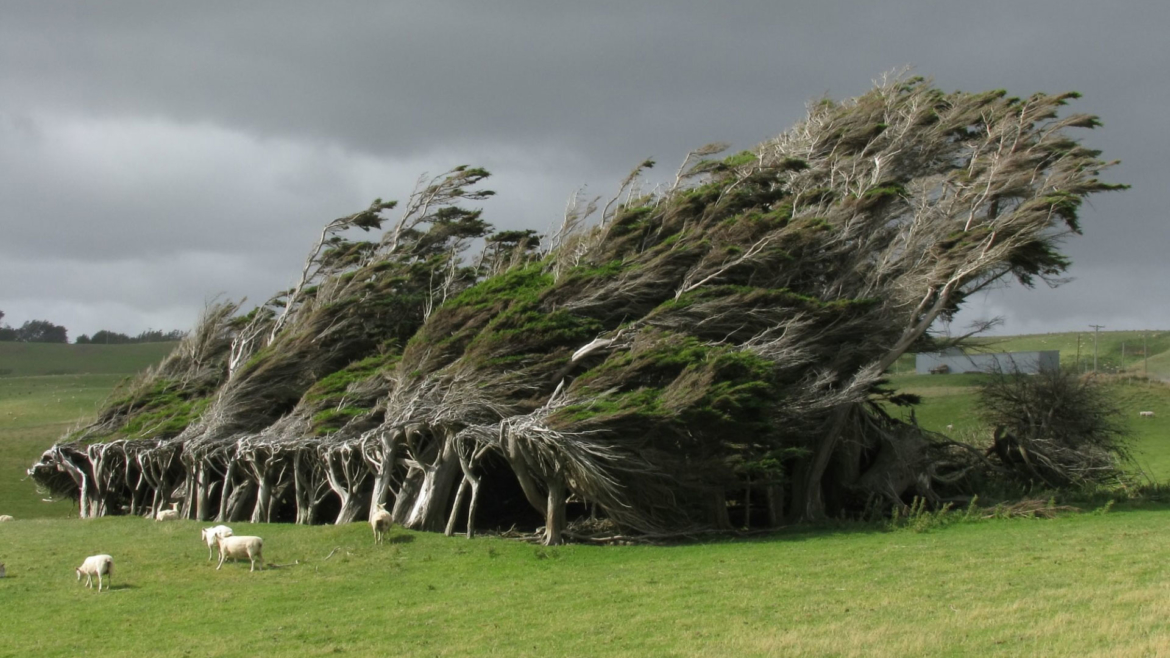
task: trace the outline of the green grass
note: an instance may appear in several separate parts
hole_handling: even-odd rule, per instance
[[[31,481],[26,480],[26,470],[40,454],[70,429],[94,415],[119,382],[128,376],[158,362],[174,348],[175,343],[156,343],[121,345],[67,345],[0,342],[0,514],[10,514],[19,519],[70,516],[76,513],[69,501],[45,503]]]
[[[786,532],[753,541],[726,541],[669,547],[538,547],[497,538],[462,539],[394,530],[394,543],[375,547],[365,524],[311,527],[235,524],[236,533],[264,536],[266,559],[286,566],[251,574],[245,561],[215,572],[193,522],[159,524],[137,518],[18,521],[0,526],[0,556],[11,577],[0,581],[0,624],[8,629],[0,656],[120,655],[195,656],[259,655],[542,656],[983,656],[1155,655],[1170,650],[1170,526],[1168,509],[1074,515],[1054,520],[993,520],[951,526],[921,534],[857,526]],[[99,594],[76,583],[73,570],[85,556],[103,551],[115,556],[114,590]]]
[[[115,374],[130,375],[158,362],[173,350],[176,344],[172,342],[117,345],[86,345],[0,342],[0,377],[18,377],[71,374]]]

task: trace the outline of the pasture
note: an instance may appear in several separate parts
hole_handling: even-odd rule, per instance
[[[1120,505],[1045,520],[1024,518],[959,521],[920,533],[859,522],[788,528],[766,536],[673,546],[539,547],[498,537],[452,538],[394,528],[386,545],[374,546],[368,525],[314,526],[231,524],[236,532],[265,538],[265,561],[278,567],[250,575],[247,562],[229,563],[217,573],[198,534],[205,525],[187,521],[157,523],[138,518],[68,519],[76,513],[69,502],[43,504],[22,470],[63,431],[94,410],[124,374],[151,361],[131,363],[97,352],[116,371],[30,359],[10,366],[0,351],[0,367],[24,372],[0,377],[0,511],[18,518],[0,525],[0,558],[10,577],[0,580],[0,656],[149,655],[169,656],[329,655],[886,656],[929,655],[978,656],[1142,656],[1170,654],[1170,509],[1158,504]],[[1170,477],[1170,388],[1134,381],[1116,389],[1131,416],[1146,470],[1162,481]],[[926,426],[978,432],[971,393],[977,375],[916,376],[894,375],[894,384],[925,396],[916,416]],[[96,552],[115,556],[113,590],[99,594],[76,582],[73,569]],[[1157,411],[1155,419],[1137,419],[1138,408]],[[75,368],[72,374],[47,374],[57,368]],[[118,350],[139,346],[84,346]]]
[[[848,524],[811,530],[795,529],[760,538],[665,547],[539,547],[489,536],[470,540],[394,530],[388,543],[374,547],[368,526],[234,525],[237,533],[264,536],[266,559],[282,566],[250,574],[246,560],[214,570],[194,522],[157,523],[137,518],[15,521],[0,527],[0,553],[11,577],[0,580],[0,628],[5,630],[0,656],[110,655],[209,656],[248,655],[563,656],[820,656],[998,655],[1013,656],[1149,656],[1170,651],[1169,510],[1114,510],[1106,514],[1085,513],[1052,520],[1018,519],[963,523],[924,533]],[[112,591],[99,594],[76,582],[73,570],[86,555],[108,551],[116,560]]]

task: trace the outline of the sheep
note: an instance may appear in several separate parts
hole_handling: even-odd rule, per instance
[[[952,424],[948,424],[947,426],[946,424],[946,429],[949,433],[949,431],[953,431],[954,427],[954,425]]]
[[[392,524],[392,516],[382,505],[378,505],[370,517],[370,524],[372,528],[376,545],[383,543],[384,535],[390,528]]]
[[[1140,411],[1139,414],[1140,417],[1154,417],[1155,415],[1156,414],[1152,411]]]
[[[217,570],[221,569],[226,558],[230,557],[236,559],[247,557],[251,563],[250,573],[255,570],[256,562],[259,561],[261,570],[263,570],[263,564],[262,551],[263,541],[260,537],[252,536],[233,536],[227,537],[217,536],[216,540],[220,553],[220,557]]]
[[[4,522],[13,521],[14,517],[10,515],[0,515],[0,522]]]
[[[172,508],[169,510],[161,510],[157,512],[155,519],[157,521],[167,521],[178,520],[180,516],[178,509],[179,503],[172,503]]]
[[[96,575],[98,582],[98,590],[100,593],[103,582],[102,576],[104,575],[112,579],[113,560],[110,555],[102,554],[87,557],[81,566],[76,569],[77,578],[80,583],[82,575],[86,575],[86,588],[92,588],[92,578]],[[111,588],[108,583],[106,586],[107,591]]]
[[[209,549],[209,562],[213,559],[214,550],[217,546],[217,537],[228,537],[233,535],[232,529],[224,525],[219,525],[208,528],[201,529],[201,537],[207,545]]]

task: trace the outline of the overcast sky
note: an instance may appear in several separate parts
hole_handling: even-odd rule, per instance
[[[567,197],[584,183],[596,194],[609,193],[634,165],[650,156],[672,171],[688,150],[715,140],[746,149],[798,122],[810,98],[859,96],[882,72],[909,65],[947,90],[1008,89],[1013,95],[1077,90],[1085,94],[1073,109],[1100,115],[1106,126],[1084,136],[1087,143],[1122,161],[1106,178],[1134,185],[1130,191],[1096,197],[1084,214],[1085,235],[1068,242],[1073,281],[1057,289],[996,291],[973,304],[963,317],[1004,316],[1003,333],[1080,330],[1095,322],[1112,329],[1170,328],[1170,266],[1164,253],[1170,239],[1163,201],[1168,177],[1170,85],[1170,2],[1075,0],[980,2],[519,2],[21,2],[0,0],[0,307],[9,325],[42,318],[67,326],[71,337],[100,330],[188,329],[205,303],[217,296],[258,302],[294,283],[305,254],[324,222],[364,207],[375,197],[405,199],[418,175],[466,163],[491,169],[496,197],[484,203],[485,217],[499,228],[545,228],[559,220]]]

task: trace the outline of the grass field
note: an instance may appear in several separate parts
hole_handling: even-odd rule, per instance
[[[7,629],[0,656],[185,655],[615,656],[1153,656],[1170,651],[1170,528],[1167,509],[1073,515],[1055,520],[994,520],[955,525],[922,534],[856,526],[785,532],[753,541],[731,541],[670,547],[538,547],[496,538],[461,539],[395,530],[393,543],[375,547],[365,525],[307,527],[236,524],[237,533],[263,535],[267,559],[286,566],[251,574],[245,561],[215,572],[193,522],[160,524],[128,517],[81,521],[17,521],[0,528],[0,553],[11,577],[0,581],[0,629]],[[99,594],[75,582],[73,570],[86,555],[102,551],[115,556],[114,590]]]
[[[65,429],[94,410],[126,372],[150,363],[139,353],[133,366],[100,349],[88,363],[44,354],[19,366],[23,375],[0,377],[0,511],[18,518],[0,526],[0,558],[10,576],[0,581],[0,656],[197,656],[260,655],[531,656],[1141,656],[1170,655],[1170,510],[1154,504],[1069,515],[1054,520],[1001,519],[952,524],[923,533],[859,524],[790,528],[762,538],[661,547],[540,547],[493,537],[465,539],[395,530],[390,544],[374,547],[368,526],[233,525],[237,533],[264,536],[266,558],[281,567],[250,574],[246,563],[229,564],[216,573],[193,522],[155,523],[138,518],[66,519],[75,513],[68,503],[42,504],[22,470]],[[893,382],[926,398],[916,413],[923,425],[976,429],[971,391],[979,375],[902,376]],[[1158,416],[1135,428],[1151,469],[1170,477],[1170,448],[1158,452],[1170,430],[1170,387],[1136,382],[1118,388],[1125,408],[1155,410]],[[115,556],[114,590],[99,594],[76,583],[73,570],[88,555],[105,552]],[[51,375],[46,371],[71,368],[91,374]]]
[[[64,433],[83,419],[92,417],[117,384],[130,375],[159,361],[174,348],[175,343],[155,343],[124,345],[68,345],[0,342],[0,511],[21,518],[72,516],[74,512],[69,502],[45,503],[30,481],[25,479],[25,471],[39,455]]]
[[[173,350],[176,344],[171,342],[116,345],[85,344],[87,345],[0,342],[0,377],[17,377],[92,374],[105,374],[130,375],[158,362]]]

